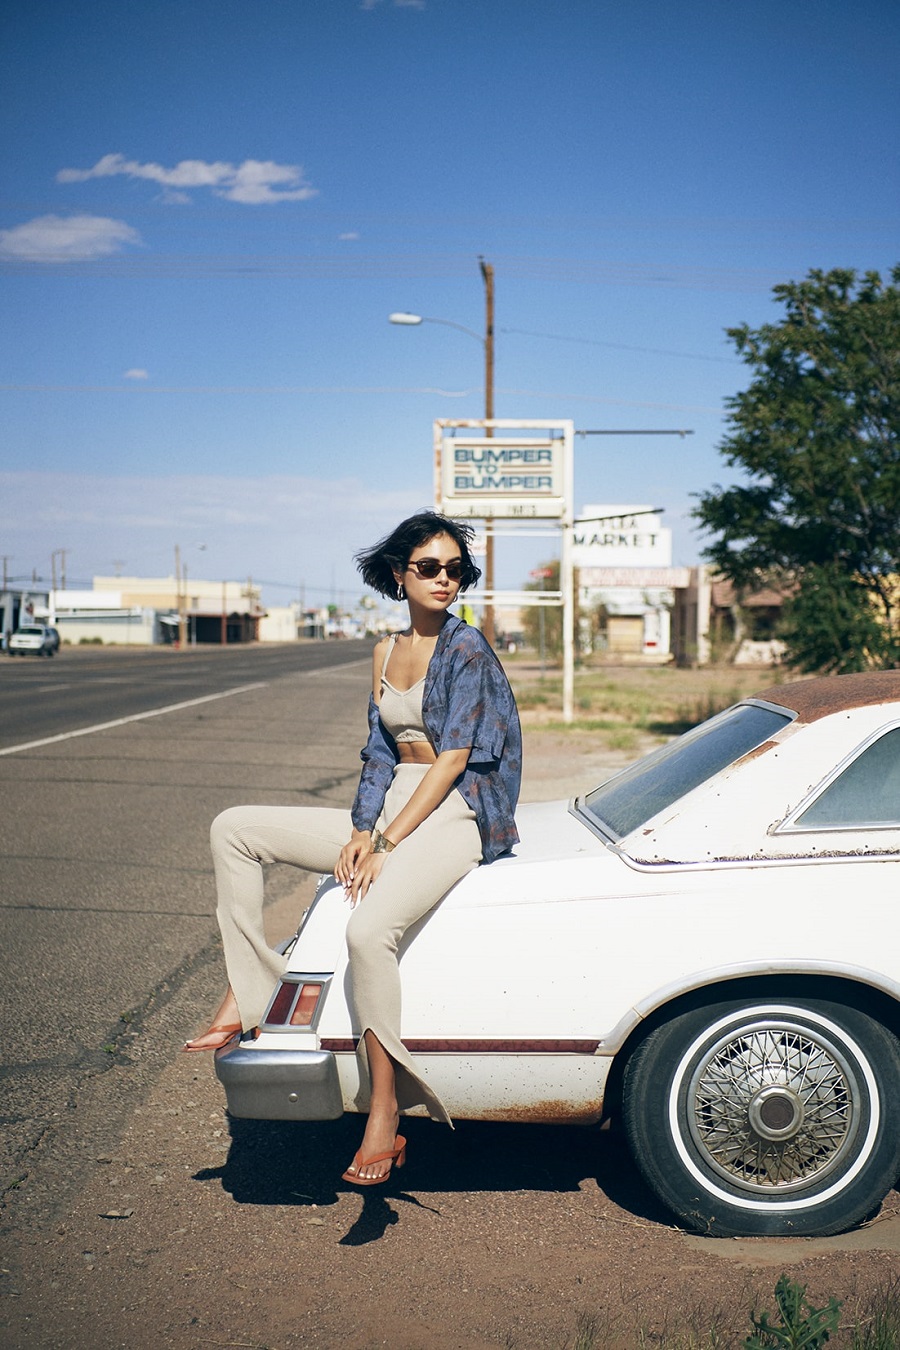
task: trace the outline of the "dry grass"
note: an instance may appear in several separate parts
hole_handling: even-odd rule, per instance
[[[692,1300],[689,1294],[682,1305],[668,1308],[661,1324],[646,1323],[627,1329],[623,1318],[605,1309],[598,1313],[583,1312],[578,1315],[574,1329],[562,1344],[575,1350],[668,1350],[743,1350],[752,1334],[750,1311],[762,1307],[773,1310],[774,1298],[748,1283],[743,1299],[734,1308]],[[900,1274],[877,1284],[865,1293],[843,1301],[839,1327],[827,1344],[835,1350],[900,1350],[900,1279]],[[821,1344],[821,1340],[800,1338],[785,1338],[784,1346]]]
[[[756,668],[714,667],[685,670],[674,666],[587,666],[576,670],[574,686],[574,721],[568,725],[562,722],[562,671],[548,667],[542,674],[539,663],[525,656],[504,657],[504,664],[513,687],[522,718],[529,731],[545,729],[592,733],[610,749],[630,751],[646,745],[648,737],[662,740],[686,730],[747,695],[759,693],[784,679],[780,672]]]

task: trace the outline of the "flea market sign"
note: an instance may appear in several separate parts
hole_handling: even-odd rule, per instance
[[[518,519],[562,518],[566,513],[573,432],[572,422],[520,421],[497,420],[489,421],[435,421],[435,458],[436,498],[441,510],[450,517],[503,518]]]
[[[575,565],[580,568],[601,567],[667,567],[671,565],[672,531],[662,525],[659,513],[649,506],[587,505],[576,524],[574,533]]]

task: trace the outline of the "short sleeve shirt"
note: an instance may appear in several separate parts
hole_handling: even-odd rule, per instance
[[[476,816],[482,843],[482,860],[487,863],[509,851],[518,840],[514,816],[521,782],[522,736],[515,700],[503,668],[481,632],[450,615],[442,627],[426,673],[423,695],[423,720],[434,750],[470,749],[468,764],[455,785]],[[395,744],[383,725],[373,696],[369,699],[369,739],[361,754],[363,768],[351,815],[355,827],[366,831],[374,827],[399,758]]]

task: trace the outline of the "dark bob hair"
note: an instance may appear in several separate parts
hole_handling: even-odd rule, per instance
[[[388,535],[371,548],[362,550],[355,555],[355,561],[365,583],[380,594],[391,599],[397,597],[398,589],[394,571],[404,572],[407,568],[412,551],[438,535],[446,535],[453,539],[459,548],[462,570],[460,585],[461,592],[476,584],[482,573],[472,558],[471,549],[474,533],[472,527],[432,511],[421,511],[403,521]]]

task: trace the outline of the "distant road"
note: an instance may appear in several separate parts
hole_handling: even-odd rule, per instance
[[[63,647],[54,659],[0,655],[0,751],[48,737],[75,732],[100,724],[284,676],[367,660],[371,649],[371,642],[335,640],[292,644],[188,648],[183,651],[166,648]]]

